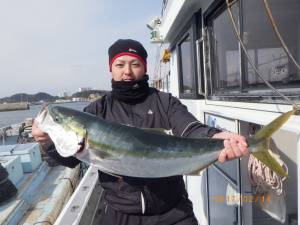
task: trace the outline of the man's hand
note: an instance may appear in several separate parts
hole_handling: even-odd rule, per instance
[[[221,133],[216,133],[212,138],[224,139],[224,148],[219,155],[218,161],[222,163],[226,161],[235,159],[248,154],[248,146],[246,142],[246,138],[245,137],[235,133],[225,132],[219,132]]]
[[[43,145],[52,143],[52,141],[47,133],[45,133],[40,129],[38,127],[35,121],[34,122],[32,126],[32,135],[36,141]]]

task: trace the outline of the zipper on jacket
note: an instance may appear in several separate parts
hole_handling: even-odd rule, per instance
[[[131,126],[136,126],[134,122],[133,105],[132,107],[132,105],[128,105],[130,110],[129,117],[131,122]]]
[[[141,193],[141,200],[142,214],[146,213],[145,212],[145,202],[144,197],[142,191]]]

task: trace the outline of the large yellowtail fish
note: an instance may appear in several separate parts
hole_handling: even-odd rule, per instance
[[[50,105],[43,108],[36,119],[39,128],[45,132],[48,133],[54,143],[59,154],[65,157],[74,156],[80,160],[92,165],[104,172],[121,175],[136,177],[166,177],[175,175],[190,174],[205,168],[217,161],[220,151],[224,148],[222,139],[217,139],[203,138],[195,139],[177,137],[137,128],[106,121],[93,115],[68,108]],[[283,125],[288,120],[291,115],[299,114],[300,110],[293,110],[283,114],[260,130],[255,136],[248,139],[249,151],[266,165],[282,177],[287,175],[285,171],[275,159],[268,152],[269,139],[271,135]]]

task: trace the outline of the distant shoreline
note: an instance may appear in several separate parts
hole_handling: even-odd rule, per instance
[[[84,102],[91,102],[87,100],[79,100],[75,101],[71,100],[65,100],[63,101],[56,101],[46,102],[48,101],[42,102],[29,102],[29,105],[40,105],[49,103],[50,104],[58,104],[69,103]]]
[[[87,91],[77,92],[69,96],[60,97],[56,96],[53,96],[49,94],[44,92],[40,92],[35,94],[31,94],[21,93],[15,94],[9,97],[0,98],[0,104],[7,103],[12,103],[29,102],[29,104],[33,105],[37,104],[38,105],[39,103],[43,104],[43,102],[49,102],[53,103],[57,101],[67,102],[80,101],[92,101],[99,98],[107,93],[107,91],[101,90],[91,90]]]
[[[29,110],[30,108],[30,106],[46,104],[48,103],[51,104],[61,104],[68,103],[85,102],[90,102],[87,100],[80,100],[76,101],[68,100],[63,100],[65,101],[46,102],[29,102],[11,103],[0,103],[0,112],[12,111],[23,110]]]

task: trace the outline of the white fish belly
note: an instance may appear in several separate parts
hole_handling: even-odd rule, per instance
[[[218,156],[219,152],[210,152],[206,154],[198,155],[192,157],[172,158],[148,158],[125,156],[117,159],[107,158],[101,158],[92,152],[95,150],[88,150],[83,153],[77,154],[76,157],[83,161],[96,167],[102,171],[125,176],[154,178],[157,177],[166,177],[170,176],[188,174],[195,171],[206,167],[216,160]]]

